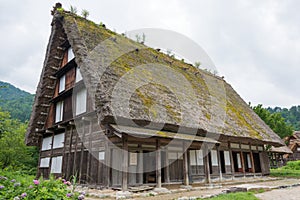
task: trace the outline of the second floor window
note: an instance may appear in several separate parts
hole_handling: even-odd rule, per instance
[[[86,112],[87,97],[87,93],[86,88],[85,88],[81,89],[81,90],[77,92],[76,97],[76,115],[78,115],[82,113]]]
[[[59,93],[65,90],[65,77],[67,76],[63,75],[59,80]]]
[[[67,58],[68,63],[69,62],[75,57],[73,51],[71,47],[68,49]]]
[[[76,67],[76,76],[75,81],[76,83],[80,81],[81,79],[82,81],[82,77],[80,72],[80,68],[78,67]]]
[[[56,112],[55,119],[55,123],[58,122],[62,121],[63,119],[63,101],[59,101],[61,102],[57,102],[56,105]]]

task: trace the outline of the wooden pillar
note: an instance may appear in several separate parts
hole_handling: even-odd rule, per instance
[[[144,172],[143,167],[143,151],[141,149],[142,148],[140,144],[139,147],[140,151],[139,149],[138,156],[138,167],[137,165],[138,169],[138,184],[142,185],[143,183],[143,170]]]
[[[82,140],[81,145],[81,153],[80,160],[80,164],[79,168],[80,166],[79,173],[79,183],[81,183],[82,175],[83,171],[82,173],[83,160],[85,148],[84,149],[85,135],[85,123],[83,120],[82,125],[82,129],[83,135],[81,139]]]
[[[50,155],[50,159],[51,158],[49,162],[49,170],[50,168],[48,176],[50,179],[51,170],[52,166],[53,152],[54,137],[54,132],[50,135],[52,135],[51,150],[50,153],[51,151]]]
[[[91,173],[91,169],[90,171],[91,166],[92,148],[92,123],[93,122],[89,121],[89,129],[88,133],[89,131],[88,135],[89,133],[88,142],[88,149],[87,153],[88,151],[87,166],[87,170],[86,175],[87,173],[86,182],[90,183],[90,180],[94,180],[92,179],[96,177],[92,177],[90,173]]]
[[[186,144],[187,143],[183,142],[183,167],[184,179],[183,184],[186,186],[190,185],[189,184],[189,172],[188,168],[189,170],[188,163],[188,150],[186,146]]]
[[[219,144],[216,145],[217,155],[218,163],[219,175],[219,179],[221,183],[222,181],[222,173],[221,160],[220,155]]]
[[[64,140],[63,154],[62,165],[62,177],[66,178],[66,172],[68,167],[69,166],[65,164],[67,164],[66,149],[67,144],[66,141],[68,133],[67,128],[66,126],[64,129],[64,137],[65,135]]]
[[[165,153],[165,181],[166,183],[170,183],[170,175],[169,164],[168,151],[166,148]]]
[[[156,139],[156,179],[157,183],[156,187],[159,188],[161,188],[161,156],[160,141],[159,139]]]
[[[104,141],[105,139],[105,156],[104,160],[105,159],[104,163],[98,164],[104,166],[101,168],[106,170],[102,172],[100,172],[104,178],[104,182],[107,187],[109,187],[111,184],[111,148],[109,147],[107,139],[105,137]]]
[[[78,144],[78,131],[76,126],[76,135],[75,144],[75,148],[73,160],[73,170],[72,175],[78,176],[77,175],[76,173],[78,172],[78,171],[76,163],[77,158]]]
[[[127,191],[128,189],[128,138],[126,134],[122,134],[123,153],[122,171],[122,191]]]
[[[64,178],[69,179],[70,175],[70,171],[69,170],[71,155],[73,154],[71,154],[72,150],[73,134],[74,129],[72,124],[71,127],[70,132],[69,147],[68,156],[67,160],[66,169],[66,177]],[[73,166],[74,168],[74,165]]]
[[[246,172],[245,171],[245,160],[243,159],[245,159],[242,151],[240,151],[241,162],[242,166],[242,172],[244,173],[244,177]]]
[[[204,144],[204,161],[205,177],[205,182],[209,184],[210,183],[211,183],[210,171],[209,160],[208,156],[209,156],[208,148],[206,144]]]
[[[228,142],[229,151],[230,157],[231,168],[232,176],[232,180],[234,177],[235,170],[234,165],[234,161],[232,151],[230,142]]]
[[[249,144],[250,151],[250,155],[252,166],[251,164],[252,168],[252,173],[255,173],[255,167],[254,162],[253,153],[251,148],[251,144]]]

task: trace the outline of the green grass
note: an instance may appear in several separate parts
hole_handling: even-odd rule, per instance
[[[286,166],[280,167],[282,168],[272,169],[270,171],[270,176],[279,177],[297,178],[300,178],[300,161],[289,161]]]
[[[258,200],[258,198],[256,198],[252,192],[239,192],[235,193],[223,194],[216,197],[210,198],[208,199],[213,200]]]

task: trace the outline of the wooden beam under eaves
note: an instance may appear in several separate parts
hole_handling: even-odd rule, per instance
[[[50,98],[51,100],[52,96],[48,95],[44,95],[45,98]]]
[[[63,51],[66,49],[60,46],[57,46],[57,49]]]
[[[54,131],[48,129],[44,132],[49,133],[54,133]]]
[[[60,129],[65,129],[66,127],[67,126],[60,125],[59,124],[57,128]]]
[[[52,90],[56,87],[50,86],[46,86],[47,89],[50,89]]]
[[[57,78],[58,77],[52,76],[48,76],[49,79],[56,80]]]
[[[54,66],[50,66],[50,68],[57,71],[59,68]]]
[[[35,132],[39,132],[43,131],[43,129],[35,128]]]

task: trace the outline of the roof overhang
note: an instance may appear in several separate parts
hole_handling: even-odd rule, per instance
[[[137,137],[141,137],[145,138],[154,137],[172,139],[202,142],[216,144],[221,143],[211,138],[198,136],[186,133],[178,132],[177,133],[173,132],[156,130],[136,127],[125,126],[121,125],[110,124],[110,126],[118,132],[127,134],[131,136]]]

